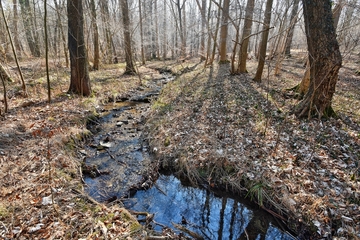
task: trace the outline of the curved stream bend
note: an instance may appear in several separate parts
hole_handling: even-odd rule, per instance
[[[126,201],[126,205],[134,210],[155,213],[154,220],[162,225],[173,227],[172,222],[180,224],[208,239],[245,239],[247,235],[253,239],[294,239],[276,227],[275,221],[264,211],[248,207],[239,201],[226,196],[218,197],[206,190],[197,188],[183,186],[178,179],[172,176],[161,175],[154,187],[144,191],[136,191],[153,185],[154,165],[148,150],[146,142],[142,140],[142,132],[144,120],[150,107],[149,98],[157,95],[160,90],[160,86],[156,85],[150,89],[144,89],[127,101],[115,103],[104,106],[101,118],[101,125],[91,127],[96,133],[91,144],[86,150],[87,157],[85,163],[84,179],[86,184],[86,190],[90,196],[99,201],[113,200],[119,198],[134,196]],[[159,225],[154,224],[155,230],[161,231]]]

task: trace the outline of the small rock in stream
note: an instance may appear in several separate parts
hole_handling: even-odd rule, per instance
[[[128,124],[129,122],[129,120],[121,120],[119,121],[125,124]]]

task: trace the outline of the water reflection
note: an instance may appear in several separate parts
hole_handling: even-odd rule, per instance
[[[190,187],[183,186],[179,180],[173,176],[166,176],[162,175],[157,182],[157,187],[153,187],[146,191],[138,191],[134,196],[134,198],[127,203],[130,208],[136,211],[146,211],[150,213],[155,213],[154,221],[173,228],[171,222],[179,224],[183,223],[186,228],[201,235],[206,239],[293,239],[291,236],[283,232],[274,226],[263,211],[251,210],[239,202],[231,198],[224,197],[220,198],[206,190]],[[154,230],[161,231],[161,227],[156,225]]]

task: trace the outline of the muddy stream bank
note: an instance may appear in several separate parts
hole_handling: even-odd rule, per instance
[[[173,228],[175,232],[190,236],[173,226],[179,224],[184,228],[199,235],[205,239],[294,239],[290,234],[286,232],[287,228],[278,220],[265,211],[253,206],[246,200],[238,198],[225,192],[218,192],[198,187],[194,187],[181,181],[173,175],[167,173],[159,175],[156,162],[149,150],[148,144],[144,139],[142,134],[146,118],[151,106],[151,101],[159,94],[162,85],[173,79],[165,75],[164,78],[149,82],[148,87],[141,87],[129,97],[123,98],[99,108],[100,119],[90,122],[88,127],[94,134],[92,141],[82,153],[86,156],[83,168],[86,192],[96,200],[102,202],[109,202],[118,200],[129,209],[140,212],[147,212],[154,215],[152,221],[149,225],[154,231],[161,232],[164,227]],[[140,215],[139,220],[144,220]]]

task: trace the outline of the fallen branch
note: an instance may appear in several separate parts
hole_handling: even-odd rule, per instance
[[[185,233],[186,233],[192,237],[199,240],[205,239],[203,237],[196,233],[192,231],[181,225],[177,224],[173,222],[171,222],[174,227],[179,230]]]
[[[89,202],[94,204],[96,205],[100,205],[100,203],[96,201],[96,200],[80,191],[76,189],[72,189],[73,192],[79,195],[83,198]]]

